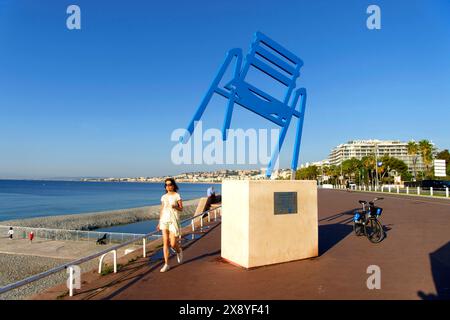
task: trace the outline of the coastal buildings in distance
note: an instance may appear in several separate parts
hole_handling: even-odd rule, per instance
[[[261,180],[265,179],[265,172],[264,168],[259,170],[219,170],[208,172],[191,172],[179,174],[173,176],[177,182],[198,183],[208,183],[213,182],[220,183],[223,179],[246,180],[244,179]],[[110,178],[84,178],[80,181],[110,182],[145,182],[149,183],[154,182],[162,182],[167,176],[162,176],[160,177],[142,177]],[[279,178],[286,179],[290,177],[291,173],[290,169],[278,169],[273,172],[272,178],[275,179]]]
[[[315,162],[306,163],[300,165],[299,169],[311,166],[323,167],[324,166],[339,166],[345,161],[354,158],[361,160],[363,157],[375,155],[380,158],[386,155],[403,161],[407,166],[410,173],[414,172],[414,160],[415,162],[415,170],[418,172],[425,170],[425,164],[420,153],[415,157],[408,152],[408,142],[403,142],[399,140],[380,140],[373,139],[369,140],[351,140],[346,143],[340,144],[331,150],[328,159]],[[207,172],[191,172],[179,174],[173,177],[180,182],[203,182],[207,183],[212,182],[220,183],[224,179],[231,179],[242,180],[246,179],[255,180],[260,180],[265,179],[265,172],[263,168],[259,170],[219,170]],[[84,178],[80,181],[122,182],[162,182],[166,177],[163,176],[159,177],[141,177],[109,178]],[[291,179],[291,169],[279,169],[273,171],[272,179]],[[431,143],[433,151],[431,156],[435,157],[436,153],[435,145]]]

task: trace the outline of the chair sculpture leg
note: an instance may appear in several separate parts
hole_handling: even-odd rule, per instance
[[[233,83],[235,80],[239,79],[241,70],[242,60],[242,52],[236,52],[236,55],[237,59],[235,67],[233,76],[233,80],[231,83],[230,88],[231,86],[230,94],[225,117],[222,129],[222,138],[224,141],[227,140],[227,131],[230,127],[232,113],[235,101],[235,89]]]
[[[293,157],[291,165],[292,173],[291,179],[295,179],[295,174],[297,167],[302,131],[303,125],[305,105],[306,105],[306,88],[299,88],[296,92],[293,102],[293,106],[294,110],[293,114],[299,118],[298,121],[296,135],[295,144],[293,153]],[[279,155],[279,151],[284,141],[292,117],[289,117],[284,125],[280,134],[279,140],[274,150],[266,172],[266,177],[270,179],[273,169],[273,167]],[[300,97],[300,112],[296,112],[295,108]]]
[[[305,113],[306,100],[307,96],[305,88],[299,88],[296,92],[294,97],[293,106],[294,110],[296,109],[297,103],[300,97],[300,107],[296,133],[295,143],[293,152],[293,156],[291,166],[292,172],[292,178],[295,179],[294,175],[297,168],[301,141],[302,132]]]
[[[230,127],[231,120],[232,114],[233,109],[235,100],[234,101],[235,93],[233,89],[231,92],[231,93],[227,106],[226,114],[225,117],[222,129],[222,138],[224,141],[227,140],[227,132]]]
[[[282,129],[276,146],[272,153],[271,159],[268,165],[266,172],[266,177],[270,179],[271,173],[272,175],[273,168],[279,156],[279,152],[281,147],[283,143],[292,117],[289,117],[286,121],[286,122]]]
[[[233,58],[233,57],[237,57],[237,63],[235,69],[235,75],[239,72],[240,66],[242,59],[242,50],[237,48],[238,49],[233,49],[227,52],[226,58],[213,81],[210,87],[193,117],[187,129],[187,134],[183,137],[182,137],[180,142],[185,143],[188,141],[194,130],[195,123],[199,121],[206,108],[217,88]]]

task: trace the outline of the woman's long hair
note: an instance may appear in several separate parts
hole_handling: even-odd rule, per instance
[[[174,179],[175,178],[166,178],[164,184],[164,188],[167,194],[168,190],[167,192],[166,182],[169,181],[171,182],[174,187],[174,192],[177,192],[179,189]]]

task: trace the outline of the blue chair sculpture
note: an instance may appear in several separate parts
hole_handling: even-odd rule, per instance
[[[270,177],[285,137],[293,115],[299,119],[298,123],[291,167],[293,171],[293,178],[297,168],[306,102],[306,88],[296,89],[290,106],[289,102],[296,85],[296,81],[300,74],[300,69],[303,64],[302,60],[265,35],[257,31],[250,51],[245,58],[245,62],[242,68],[243,53],[239,47],[227,52],[225,60],[187,128],[187,134],[181,139],[181,143],[187,143],[194,130],[195,123],[199,121],[214,93],[218,94],[228,99],[228,105],[222,129],[223,140],[227,140],[227,131],[230,125],[233,108],[235,103],[269,120],[282,128],[278,142],[273,152],[265,176]],[[249,83],[246,79],[250,67],[255,67],[286,87],[286,91],[283,102]],[[237,58],[232,80],[222,88],[218,86],[233,59]],[[299,110],[296,109],[299,104]]]

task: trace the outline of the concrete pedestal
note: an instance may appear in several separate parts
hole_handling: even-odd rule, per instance
[[[318,221],[317,190],[316,181],[300,180],[223,180],[222,185],[222,210],[221,241],[221,254],[223,258],[242,267],[249,268],[278,263],[309,258],[318,256]]]

